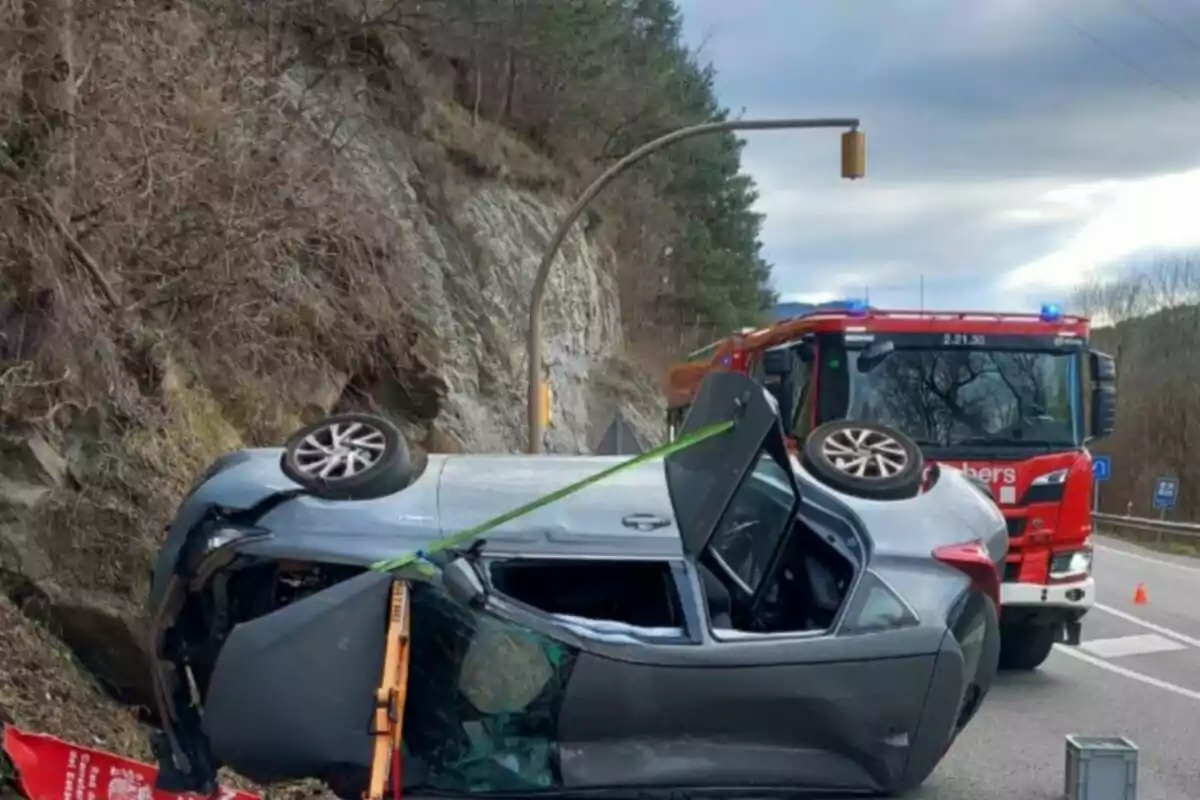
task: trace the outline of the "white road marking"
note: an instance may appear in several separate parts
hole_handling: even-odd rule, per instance
[[[1081,647],[1094,655],[1104,658],[1117,658],[1134,655],[1141,655],[1153,653],[1186,650],[1186,646],[1174,640],[1155,634],[1144,634],[1128,636],[1090,640],[1080,643]]]
[[[1200,640],[1187,635],[1145,620],[1123,611],[1097,602],[1092,608],[1117,617],[1162,635],[1176,640],[1192,647],[1200,648]]]
[[[1200,568],[1135,553],[1129,551],[1124,549],[1109,547],[1104,545],[1094,544],[1093,549],[1097,551],[1116,554],[1128,558],[1188,572],[1200,573]]]
[[[1134,671],[1114,664],[1097,657],[1090,655],[1070,646],[1056,644],[1055,649],[1062,654],[1104,670],[1130,679],[1146,685],[1155,687],[1193,700],[1200,701],[1200,692],[1193,690]]]

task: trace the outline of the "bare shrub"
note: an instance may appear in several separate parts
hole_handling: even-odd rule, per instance
[[[1120,390],[1115,434],[1096,445],[1095,451],[1113,455],[1112,478],[1100,491],[1104,511],[1123,514],[1131,503],[1135,514],[1150,515],[1154,477],[1169,474],[1180,479],[1179,507],[1172,513],[1180,519],[1200,519],[1200,471],[1193,456],[1200,443],[1200,405],[1195,388],[1200,382],[1200,354],[1195,347],[1200,335],[1200,258],[1187,254],[1160,256],[1127,266],[1115,280],[1093,281],[1079,289],[1073,305],[1096,319],[1095,345],[1116,357]]]
[[[318,135],[278,86],[277,57],[300,46],[281,44],[286,29],[230,20],[231,8],[96,0],[77,14],[77,102],[66,133],[48,145],[34,141],[47,132],[27,102],[29,70],[19,51],[3,50],[0,119],[6,150],[0,196],[0,287],[0,413],[5,424],[37,424],[69,436],[89,412],[98,415],[97,441],[120,443],[80,457],[90,483],[70,508],[48,510],[47,528],[70,522],[63,566],[122,593],[138,590],[121,573],[144,575],[145,547],[128,546],[130,535],[156,540],[163,518],[200,468],[216,454],[235,446],[276,441],[304,415],[314,383],[336,383],[373,366],[386,370],[418,324],[411,313],[416,279],[396,250],[392,222],[343,171],[334,137]],[[74,151],[69,181],[61,170],[49,171],[50,147]],[[326,59],[326,70],[350,68]],[[2,6],[7,23],[17,6]]]

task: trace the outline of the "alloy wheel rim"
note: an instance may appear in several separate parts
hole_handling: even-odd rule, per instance
[[[357,421],[333,423],[319,428],[308,435],[295,447],[294,458],[297,470],[306,476],[326,481],[344,480],[361,474],[378,464],[386,448],[386,438],[383,431],[367,423]]]
[[[908,453],[900,442],[888,434],[874,429],[853,427],[840,429],[830,434],[821,445],[821,453],[834,467],[844,474],[861,479],[885,480],[896,476],[907,468],[909,461]]]

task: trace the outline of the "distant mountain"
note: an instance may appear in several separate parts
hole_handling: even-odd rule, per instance
[[[773,321],[778,321],[820,311],[845,309],[851,306],[854,301],[844,300],[821,303],[783,302],[776,305],[772,310]]]

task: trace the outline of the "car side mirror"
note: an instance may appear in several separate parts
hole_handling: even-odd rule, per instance
[[[763,353],[764,386],[776,400],[781,420],[791,420],[792,410],[794,359],[794,345],[789,344],[770,348]]]
[[[1088,354],[1092,378],[1090,439],[1098,439],[1111,435],[1115,429],[1116,403],[1117,398],[1115,361],[1111,355],[1089,349]]]
[[[480,575],[474,564],[468,559],[464,557],[457,557],[444,568],[442,575],[442,582],[444,590],[455,601],[466,607],[478,608],[485,604],[487,594],[487,590]]]
[[[1089,350],[1088,352],[1093,380],[1097,382],[1115,382],[1117,376],[1114,358],[1106,353],[1094,350]]]

